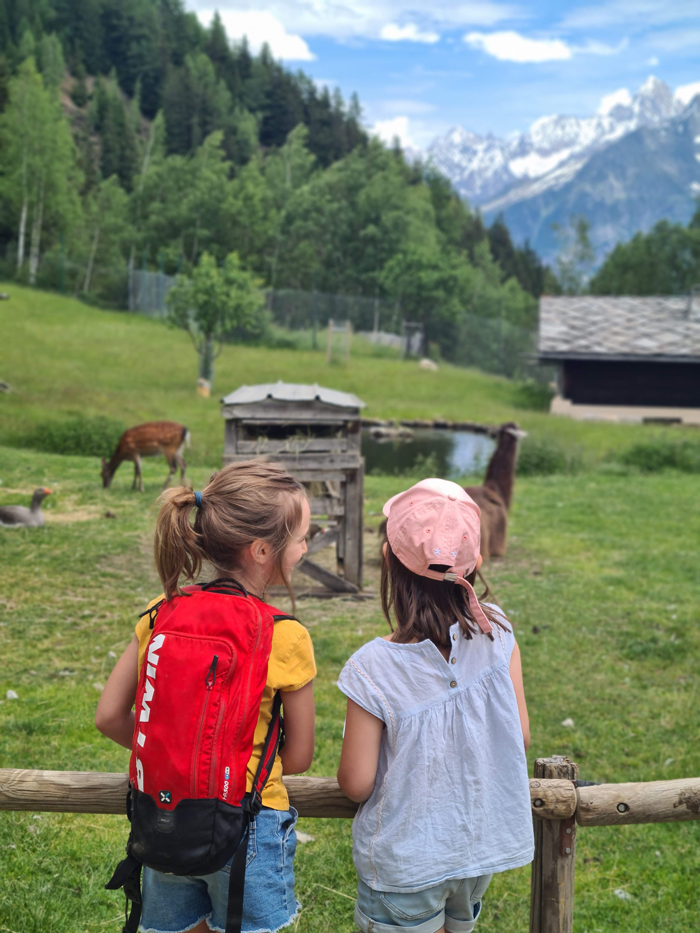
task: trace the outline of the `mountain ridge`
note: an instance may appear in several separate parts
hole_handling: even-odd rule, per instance
[[[552,260],[558,249],[551,223],[567,224],[571,213],[582,213],[591,221],[591,238],[599,258],[620,240],[630,236],[639,229],[646,230],[663,216],[684,223],[693,213],[694,197],[700,194],[700,124],[689,138],[684,125],[695,125],[700,106],[700,96],[683,96],[697,86],[689,85],[674,92],[662,81],[651,75],[632,96],[625,89],[606,96],[596,114],[584,118],[555,115],[538,118],[527,131],[504,140],[491,134],[481,136],[457,126],[431,143],[427,161],[449,178],[459,192],[482,211],[488,220],[502,213],[516,243],[527,241],[546,259]],[[643,177],[650,188],[643,197],[631,180]],[[642,171],[638,162],[643,151],[649,162]],[[639,133],[648,133],[629,145],[624,142]],[[664,191],[668,202],[658,196]]]

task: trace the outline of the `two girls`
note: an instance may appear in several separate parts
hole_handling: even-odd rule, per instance
[[[384,933],[406,926],[418,933],[464,933],[473,929],[492,874],[530,862],[534,851],[525,751],[529,735],[518,647],[501,611],[478,600],[472,586],[480,561],[479,509],[458,485],[441,480],[425,480],[386,503],[387,531],[381,582],[382,606],[388,621],[397,620],[391,635],[373,640],[351,656],[338,682],[349,701],[338,779],[346,795],[362,804],[353,826],[354,858],[359,880],[355,919],[363,933]],[[252,460],[224,468],[199,495],[181,487],[164,494],[155,541],[156,562],[167,599],[176,593],[180,576],[196,580],[204,560],[212,564],[219,576],[232,576],[250,592],[262,597],[268,584],[287,581],[304,552],[310,512],[302,487],[279,467]],[[312,681],[316,672],[310,638],[299,622],[276,622],[268,675],[248,776],[250,787],[269,722],[275,692],[282,694],[286,740],[264,794],[248,853],[243,931],[273,933],[293,923],[299,909],[294,896],[295,810],[291,810],[281,776],[307,769],[313,756],[314,716]],[[207,877],[181,877],[145,870],[141,929],[148,933],[203,933],[225,929],[227,869]],[[135,686],[150,634],[146,615],[110,677],[97,709],[97,728],[127,748],[132,746]]]

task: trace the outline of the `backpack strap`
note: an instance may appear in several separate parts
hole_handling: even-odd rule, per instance
[[[125,922],[122,933],[137,933],[142,909],[141,882],[142,863],[131,855],[127,855],[126,859],[119,863],[111,879],[104,887],[109,890],[116,890],[123,887],[126,896],[125,913]],[[131,902],[131,909],[129,912],[129,902]]]
[[[262,806],[262,793],[271,773],[280,743],[282,734],[281,707],[281,695],[279,691],[274,695],[271,719],[251,790],[244,797],[241,804],[242,808],[253,818],[259,813]]]
[[[241,804],[247,818],[245,832],[240,844],[233,856],[230,872],[225,933],[241,933],[247,852],[250,825],[262,808],[262,793],[272,770],[282,734],[281,708],[281,695],[279,691],[274,695],[272,714],[265,741],[254,779],[252,789],[244,797]]]

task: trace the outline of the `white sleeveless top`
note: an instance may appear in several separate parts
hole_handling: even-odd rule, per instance
[[[475,877],[525,865],[533,859],[534,843],[527,768],[522,731],[509,665],[515,642],[513,634],[494,625],[494,641],[480,633],[467,640],[457,622],[451,626],[451,652],[448,662],[431,641],[400,645],[377,637],[357,651],[342,669],[338,685],[344,694],[385,723],[374,792],[360,807],[353,824],[353,857],[358,875],[365,884],[379,891],[416,892],[450,879]]]

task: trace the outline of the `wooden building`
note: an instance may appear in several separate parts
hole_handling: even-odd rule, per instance
[[[558,392],[552,403],[551,412],[579,418],[700,423],[700,296],[676,297],[543,296],[540,300],[539,357],[541,362],[558,365]]]
[[[314,385],[278,383],[242,387],[222,399],[222,414],[225,420],[224,464],[261,456],[282,464],[307,487],[312,517],[325,519],[326,531],[309,543],[309,555],[327,544],[335,544],[338,573],[332,574],[307,558],[299,569],[333,592],[358,592],[362,586],[362,549],[364,461],[361,455],[361,410],[365,404],[354,395]]]

